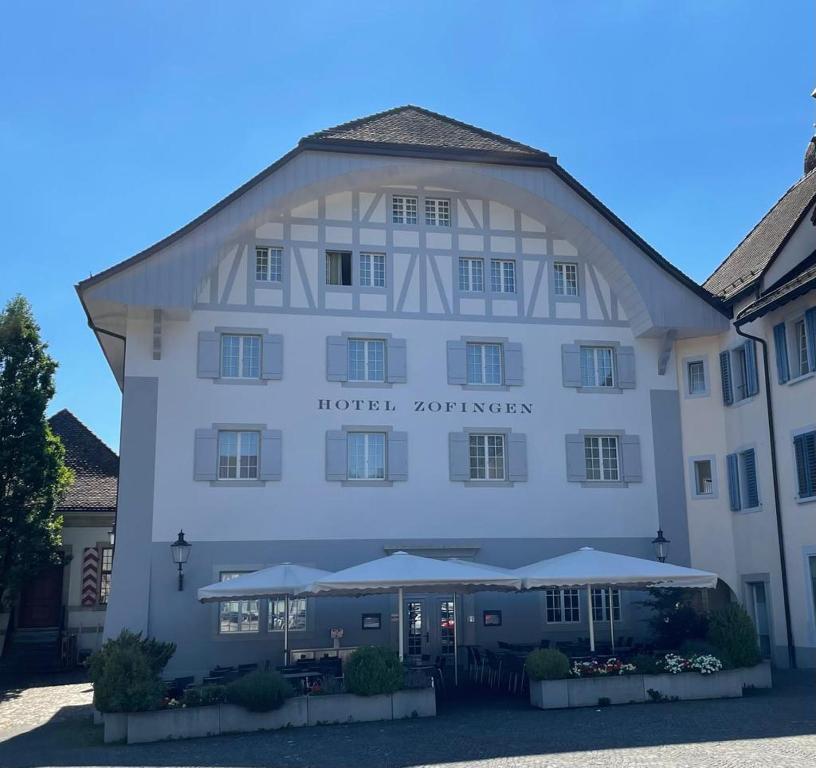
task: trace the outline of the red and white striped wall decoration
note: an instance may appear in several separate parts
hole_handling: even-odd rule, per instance
[[[84,549],[83,557],[82,578],[82,591],[81,602],[83,606],[92,606],[96,605],[98,600],[100,555],[98,549],[94,547],[89,547]]]

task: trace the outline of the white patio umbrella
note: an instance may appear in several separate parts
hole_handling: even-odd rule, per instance
[[[576,551],[518,568],[512,573],[521,578],[524,589],[567,587],[586,587],[591,652],[595,650],[594,630],[592,610],[592,587],[609,588],[610,630],[614,650],[614,633],[612,617],[612,587],[643,589],[652,587],[701,588],[715,588],[718,578],[717,574],[696,569],[629,556],[606,552],[584,547]]]
[[[285,663],[288,663],[289,643],[289,597],[305,593],[312,582],[330,575],[332,572],[286,562],[203,587],[198,590],[198,598],[202,603],[284,596],[284,651]]]
[[[398,593],[399,645],[399,660],[404,660],[404,590],[408,589],[422,592],[443,593],[472,592],[487,590],[518,590],[522,581],[509,571],[460,560],[445,560],[412,555],[400,550],[390,555],[351,567],[315,581],[310,590],[314,594],[349,596],[394,592]],[[458,643],[454,600],[454,675],[458,681]]]

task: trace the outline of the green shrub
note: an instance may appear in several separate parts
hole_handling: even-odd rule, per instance
[[[649,588],[650,599],[638,603],[653,610],[653,614],[648,621],[653,633],[654,642],[658,648],[667,650],[679,648],[684,641],[691,639],[705,639],[707,630],[707,616],[696,609],[694,603],[694,590],[671,588]]]
[[[538,649],[531,652],[526,658],[525,665],[528,676],[534,680],[550,680],[566,678],[570,676],[570,663],[568,657],[560,651],[555,649]]]
[[[287,681],[277,672],[255,671],[228,684],[225,691],[225,697],[227,702],[243,707],[250,711],[257,712],[267,712],[281,707],[286,699],[294,695],[294,691]]]
[[[225,696],[226,688],[222,685],[209,685],[198,688],[189,688],[184,691],[181,700],[181,705],[185,707],[193,707],[206,706],[220,703],[225,701]]]
[[[756,631],[752,620],[743,607],[736,603],[732,603],[717,611],[712,613],[709,620],[708,641],[718,648],[722,654],[727,655],[729,662],[736,667],[749,667],[758,664],[761,660]]]
[[[369,646],[359,648],[351,654],[345,664],[344,675],[346,690],[351,693],[363,696],[392,693],[401,689],[404,683],[404,671],[398,656],[393,650],[384,647]]]
[[[151,639],[142,639],[141,634],[123,630],[117,638],[106,641],[100,649],[90,657],[88,664],[90,677],[94,687],[94,705],[101,712],[132,712],[158,709],[164,695],[164,685],[158,676],[175,651],[174,643],[164,643]]]
[[[658,660],[655,656],[644,654],[639,654],[631,657],[627,662],[635,665],[636,673],[641,674],[657,674],[662,672],[659,665]]]

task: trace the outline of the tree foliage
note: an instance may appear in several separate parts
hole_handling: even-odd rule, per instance
[[[54,379],[57,363],[48,353],[28,301],[20,295],[11,300],[0,314],[0,598],[11,599],[21,585],[48,564],[59,562],[62,520],[55,508],[72,478],[63,461],[64,453],[61,442],[52,432],[45,416],[46,408],[55,391]]]
[[[653,633],[653,640],[661,649],[678,649],[685,641],[706,639],[708,621],[706,615],[694,607],[693,600],[693,591],[688,589],[669,588],[649,589],[650,599],[641,602],[640,604],[653,610],[653,614],[648,621]]]

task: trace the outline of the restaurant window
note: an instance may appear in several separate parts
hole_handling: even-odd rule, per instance
[[[289,631],[298,631],[305,630],[307,625],[307,598],[289,598],[289,610],[288,627]],[[286,613],[286,600],[282,598],[269,599],[268,628],[269,632],[283,631]]]
[[[566,589],[549,589],[545,591],[546,607],[546,617],[548,623],[576,623],[580,621],[580,602],[578,589],[570,588]]]
[[[260,605],[259,600],[236,600],[219,602],[219,633],[224,634],[250,633],[259,631],[259,613]],[[240,571],[220,572],[220,581],[227,581],[245,573]]]
[[[592,588],[592,602],[593,620],[598,622],[609,621],[609,589]],[[617,589],[612,589],[612,609],[614,621],[620,621],[621,617],[620,598],[620,591]]]

